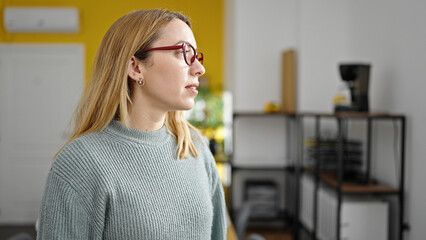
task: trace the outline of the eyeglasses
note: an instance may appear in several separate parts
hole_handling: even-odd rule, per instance
[[[184,59],[187,65],[190,66],[194,63],[196,58],[202,65],[203,63],[203,53],[201,52],[197,52],[195,48],[189,43],[187,42],[183,42],[182,44],[173,46],[168,46],[152,48],[145,49],[139,52],[144,52],[156,50],[175,50],[182,49],[182,54],[183,52]],[[137,57],[138,52],[134,55]]]

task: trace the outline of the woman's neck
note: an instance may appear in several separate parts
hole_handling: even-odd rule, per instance
[[[138,106],[138,104],[134,104],[131,108],[130,115],[129,113],[130,121],[130,127],[138,129],[144,131],[154,131],[159,129],[164,125],[166,113],[161,111],[150,110],[145,106]]]

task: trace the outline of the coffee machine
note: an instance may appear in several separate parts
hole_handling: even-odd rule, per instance
[[[341,78],[349,89],[349,103],[343,105],[337,104],[335,106],[335,112],[349,111],[358,112],[368,112],[369,108],[368,89],[369,83],[370,65],[368,64],[348,63],[350,64],[339,64],[339,69]]]

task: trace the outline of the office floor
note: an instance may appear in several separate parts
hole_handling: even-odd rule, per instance
[[[34,226],[0,226],[0,240],[6,240],[12,236],[16,234],[23,233],[27,233],[27,234],[35,239],[36,237],[36,232]]]
[[[280,229],[260,228],[249,228],[244,238],[245,239],[249,234],[254,233],[260,234],[262,236],[267,240],[291,240],[293,239],[290,233],[287,231]]]

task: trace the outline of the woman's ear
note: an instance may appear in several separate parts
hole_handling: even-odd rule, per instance
[[[138,81],[142,78],[143,79],[142,69],[142,65],[141,63],[136,57],[132,56],[129,62],[128,69],[128,77],[136,81]]]

